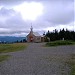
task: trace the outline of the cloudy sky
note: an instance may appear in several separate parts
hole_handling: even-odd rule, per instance
[[[67,29],[66,28],[70,30],[75,30],[74,22],[75,24],[74,16],[75,18],[74,13],[74,9],[75,11],[74,4],[74,0],[0,0],[0,36],[23,36],[27,35],[30,30],[31,25],[33,26],[33,30],[36,32],[40,32],[38,33],[43,34],[44,30],[46,33],[48,30],[53,31],[54,29],[58,29],[58,30],[63,28]]]

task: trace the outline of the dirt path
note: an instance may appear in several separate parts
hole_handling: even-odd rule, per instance
[[[44,43],[29,43],[29,44],[28,48],[23,51],[9,53],[9,55],[12,55],[12,57],[8,60],[1,63],[0,64],[0,75],[69,75],[70,71],[70,70],[67,64],[64,63],[66,59],[67,60],[69,57],[69,55],[75,52],[75,46],[67,46],[51,47],[43,47]]]

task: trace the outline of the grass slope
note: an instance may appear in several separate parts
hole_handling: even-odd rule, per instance
[[[0,54],[3,53],[13,52],[17,51],[22,50],[25,48],[26,48],[26,44],[24,43],[15,43],[13,44],[0,44]],[[8,57],[9,59],[9,55],[0,55],[0,62],[1,62],[7,59]]]
[[[15,43],[13,44],[0,44],[0,53],[12,52],[22,50],[25,48],[26,48],[26,44],[24,43]]]
[[[66,41],[57,41],[46,43],[46,46],[55,46],[66,45],[74,45],[75,43],[71,41],[68,41],[64,40]]]

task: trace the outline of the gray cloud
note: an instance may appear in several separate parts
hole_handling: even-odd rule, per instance
[[[0,11],[0,17],[1,15],[0,19],[1,17],[0,22],[0,27],[3,26],[9,28],[13,28],[14,26],[14,29],[17,25],[17,27],[21,27],[21,26],[25,25],[25,21],[22,19],[21,14],[16,12],[12,9],[7,9],[3,7]],[[4,22],[5,22],[5,23],[4,24]]]
[[[45,4],[45,8],[44,12],[45,10],[44,18],[45,20],[51,22],[55,24],[65,24],[70,22],[74,20],[74,5],[72,1],[71,3],[69,2],[65,3],[67,2],[62,3],[64,2],[53,2],[51,3],[45,3],[47,4],[43,3]]]
[[[9,34],[12,34],[19,33],[17,34],[22,33],[27,33],[29,32],[29,28],[30,28],[32,22],[33,28],[34,26],[35,31],[44,31],[45,28],[58,26],[61,25],[67,25],[72,22],[74,22],[74,0],[8,0],[10,1],[6,0],[0,0],[0,4],[2,7],[0,10],[0,28],[4,28],[9,29],[11,30],[6,32],[3,30],[4,31],[0,31],[0,34],[5,34],[9,32]],[[16,10],[12,9],[13,6],[23,3],[24,1],[28,1],[28,2],[32,1],[36,1],[37,3],[37,1],[43,4],[44,8],[43,13],[43,15],[39,16],[36,21],[27,21],[23,20],[23,19],[20,13],[15,11]]]
[[[6,17],[13,15],[11,14],[14,14],[14,10],[12,9],[8,9],[4,7],[2,7],[0,11],[0,16],[5,16],[3,17],[7,16]]]
[[[33,2],[31,1],[38,2],[65,2],[63,3],[67,2],[65,3],[70,2],[74,2],[74,0],[0,0],[0,5],[12,6],[11,5],[13,6],[14,5],[22,4],[20,3],[27,2]]]

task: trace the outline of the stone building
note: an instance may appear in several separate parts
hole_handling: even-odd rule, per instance
[[[31,26],[29,34],[27,36],[27,42],[43,42],[43,37],[37,32],[33,32],[33,27]]]

